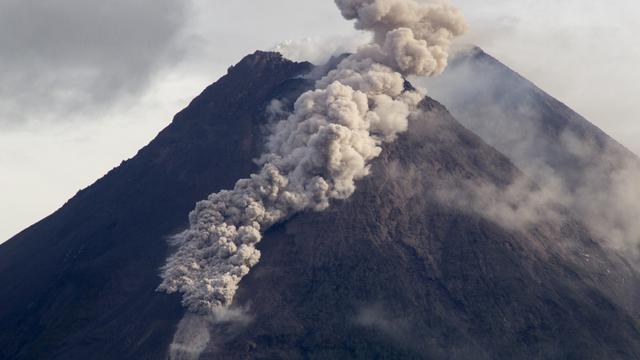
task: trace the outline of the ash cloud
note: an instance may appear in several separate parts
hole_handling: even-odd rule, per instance
[[[162,270],[160,290],[170,293],[182,292],[184,305],[194,312],[206,314],[231,304],[240,281],[259,261],[260,253],[256,247],[265,229],[301,211],[321,211],[327,208],[332,200],[347,199],[356,189],[356,181],[368,175],[371,161],[378,156],[384,143],[394,141],[397,135],[407,129],[409,116],[416,108],[423,95],[419,92],[404,90],[404,76],[413,75],[431,76],[440,73],[446,66],[450,41],[465,30],[464,19],[453,7],[437,2],[419,2],[412,0],[373,0],[351,1],[336,0],[336,4],[346,19],[355,19],[357,28],[373,32],[375,41],[358,49],[356,53],[346,58],[333,70],[316,82],[316,88],[303,94],[296,102],[292,113],[275,124],[266,144],[266,150],[259,160],[262,170],[246,179],[239,180],[233,189],[213,194],[199,203],[189,216],[190,228],[172,239],[176,250]]]
[[[331,57],[349,53],[355,53],[361,45],[370,42],[369,34],[359,34],[358,36],[346,37],[310,38],[284,41],[270,50],[280,53],[288,59],[295,61],[307,61],[317,65],[327,63]]]
[[[206,353],[216,353],[216,344],[220,341],[231,336],[235,333],[249,324],[253,319],[248,313],[248,309],[236,307],[229,307],[227,308],[217,308],[207,315],[203,315],[188,313],[182,318],[178,325],[168,352],[170,360],[196,360]]]
[[[169,360],[197,360],[206,348],[210,340],[209,321],[204,317],[193,314],[186,314],[179,323],[172,342],[169,349]]]
[[[52,113],[62,114],[86,110],[104,109],[115,101],[143,90],[153,75],[161,68],[177,59],[177,45],[175,41],[184,23],[186,2],[175,0],[117,0],[106,2],[96,2],[77,0],[44,1],[32,0],[5,0],[0,3],[0,110],[0,125],[5,127],[21,125],[35,115],[40,119],[50,119]]]

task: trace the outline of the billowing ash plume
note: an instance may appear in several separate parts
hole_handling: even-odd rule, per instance
[[[199,203],[189,216],[190,228],[173,239],[178,249],[163,269],[160,289],[169,293],[183,292],[183,305],[196,312],[207,313],[231,303],[240,281],[261,258],[256,246],[261,239],[261,232],[300,211],[326,209],[332,199],[346,199],[355,192],[355,181],[369,175],[369,163],[381,153],[381,144],[395,140],[396,135],[407,129],[409,116],[423,96],[418,92],[405,90],[404,75],[435,75],[443,70],[447,62],[447,50],[451,40],[465,30],[464,20],[458,11],[446,4],[411,0],[335,0],[345,18],[355,19],[357,28],[373,31],[375,40],[341,62],[338,67],[316,82],[316,89],[305,93],[296,101],[293,112],[276,125],[266,144],[266,151],[260,159],[261,170],[247,179],[238,180],[233,190],[217,192]]]

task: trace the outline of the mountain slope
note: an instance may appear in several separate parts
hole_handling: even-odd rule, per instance
[[[132,159],[124,163],[88,188],[81,191],[60,210],[0,246],[0,325],[0,358],[99,358],[147,358],[157,358],[164,352],[183,311],[178,298],[156,293],[159,269],[167,257],[166,237],[184,227],[187,215],[194,203],[214,191],[229,187],[256,168],[251,159],[258,154],[265,108],[273,97],[285,96],[306,82],[295,77],[310,70],[310,64],[286,62],[277,54],[257,53],[246,58],[230,70],[229,74],[207,89],[175,117],[174,121]]]
[[[442,192],[458,192],[460,181],[481,181],[501,190],[524,176],[510,161],[461,125],[439,103],[427,98],[422,105],[424,113],[412,121],[410,130],[390,146],[374,164],[372,176],[361,181],[355,196],[321,213],[303,213],[269,230],[260,246],[264,258],[242,282],[235,304],[248,309],[249,323],[211,325],[211,340],[202,358],[299,358],[322,359],[351,358],[429,358],[488,359],[536,358],[625,359],[640,358],[640,335],[634,315],[635,295],[629,288],[638,288],[638,274],[619,256],[601,247],[590,231],[570,214],[553,221],[540,221],[524,226],[510,226],[469,206],[449,201]],[[193,204],[210,193],[224,189],[256,169],[252,159],[260,152],[266,107],[273,98],[293,99],[312,84],[299,76],[311,70],[311,64],[289,62],[276,54],[259,52],[244,59],[224,77],[197,97],[159,136],[135,156],[71,199],[62,209],[0,246],[0,358],[13,359],[130,359],[166,357],[176,327],[184,314],[178,298],[154,291],[160,281],[158,271],[169,251],[165,238],[183,228]]]
[[[387,149],[375,165],[373,175],[362,182],[355,196],[323,213],[306,213],[270,231],[261,246],[265,256],[256,269],[243,281],[237,304],[248,306],[254,319],[246,328],[239,330],[226,342],[213,342],[210,358],[248,359],[297,358],[327,359],[342,358],[391,358],[524,359],[528,358],[569,359],[636,358],[640,356],[635,321],[608,296],[609,284],[618,280],[617,275],[638,285],[638,278],[621,260],[601,248],[577,221],[569,219],[551,223],[541,223],[522,230],[508,229],[472,211],[447,204],[433,191],[460,178],[490,181],[500,187],[506,187],[512,178],[521,176],[518,170],[505,158],[457,123],[442,106],[429,99],[424,105],[429,111],[424,118],[414,120],[407,134]],[[224,327],[214,327],[212,339],[228,339]]]

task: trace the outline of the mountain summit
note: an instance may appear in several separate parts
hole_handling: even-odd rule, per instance
[[[566,202],[543,204],[559,216],[522,218],[517,205],[499,195],[512,192],[514,183],[523,184],[520,189],[537,190],[534,173],[504,148],[493,147],[457,121],[441,103],[426,97],[407,131],[385,148],[351,198],[334,202],[323,212],[303,212],[269,229],[258,246],[263,259],[241,282],[233,306],[240,314],[198,325],[185,337],[204,340],[198,350],[201,359],[515,359],[631,359],[640,357],[637,294],[640,277],[624,258],[603,245],[601,239]],[[177,296],[157,292],[161,268],[173,250],[166,239],[184,229],[194,203],[256,171],[254,160],[261,152],[269,119],[265,110],[275,98],[287,107],[314,83],[304,76],[315,68],[309,63],[294,63],[275,53],[256,52],[229,69],[228,74],[202,92],[141,152],[74,197],[58,211],[0,246],[0,359],[152,359],[189,357],[189,349],[176,347],[175,340],[188,317]],[[551,106],[544,117],[551,125],[564,120],[566,114]],[[533,96],[525,90],[519,96]],[[493,205],[505,202],[497,211]]]

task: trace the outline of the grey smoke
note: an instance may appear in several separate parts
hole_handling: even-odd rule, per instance
[[[371,304],[360,308],[355,319],[355,323],[359,326],[376,330],[392,338],[397,341],[407,341],[411,336],[412,331],[411,326],[410,319],[397,317],[386,311],[381,304]]]
[[[524,80],[513,81],[503,69],[465,60],[449,68],[443,76],[426,81],[432,96],[443,102],[462,123],[478,134],[488,143],[511,158],[537,186],[531,186],[529,179],[516,179],[508,188],[497,188],[491,184],[471,183],[459,184],[454,188],[443,187],[440,192],[442,198],[467,209],[474,210],[508,227],[523,227],[534,223],[560,218],[559,205],[569,210],[581,221],[604,243],[634,258],[639,255],[640,235],[640,185],[640,159],[609,138],[591,135],[598,132],[595,128],[583,128],[580,124],[582,119],[574,115],[562,105],[546,103],[542,92]],[[547,119],[546,111],[538,106],[539,102],[552,107],[567,119]],[[462,60],[477,50],[467,49],[462,52]]]
[[[177,57],[175,40],[184,22],[186,2],[175,0],[116,0],[105,2],[74,0],[45,1],[31,0],[2,0],[0,4],[0,110],[0,125],[5,126],[21,124],[33,115],[38,115],[38,119],[48,119],[51,113],[67,113],[73,111],[99,109],[126,95],[142,90],[156,71]]]
[[[375,42],[362,47],[316,83],[316,89],[305,93],[296,101],[293,112],[276,124],[266,143],[266,150],[258,162],[263,166],[259,172],[237,182],[233,190],[219,192],[198,203],[195,210],[189,215],[190,229],[174,237],[175,252],[162,270],[162,282],[159,289],[170,293],[179,292],[183,293],[183,304],[193,311],[206,314],[231,304],[240,281],[260,259],[260,253],[256,248],[264,230],[298,212],[308,210],[321,211],[327,208],[332,200],[347,199],[355,190],[355,182],[368,175],[371,161],[379,155],[383,144],[395,140],[397,134],[407,129],[409,116],[423,96],[419,92],[404,90],[404,76],[413,75],[431,76],[440,73],[446,65],[450,41],[465,30],[464,19],[453,7],[437,2],[418,2],[414,0],[376,0],[346,1],[336,0],[337,4],[346,19],[357,19],[357,28],[374,32]]]
[[[527,173],[538,180],[535,184],[528,176],[517,177],[508,187],[500,187],[489,183],[469,181],[463,182],[440,182],[435,192],[441,201],[465,210],[477,213],[507,228],[522,230],[532,225],[547,222],[555,223],[570,214],[581,221],[602,244],[619,251],[632,260],[637,260],[640,253],[640,226],[637,221],[640,217],[640,188],[637,183],[640,178],[640,165],[634,160],[620,160],[619,154],[606,151],[593,157],[594,163],[584,170],[583,176],[578,184],[571,185],[557,173],[543,165],[539,168],[527,168]],[[589,146],[582,142],[579,147]]]
[[[490,183],[469,180],[460,182],[451,181],[438,183],[438,186],[434,189],[437,197],[442,202],[468,211],[472,211],[505,227],[514,230],[525,229],[531,225],[563,218],[563,209],[559,205],[566,201],[560,188],[546,184],[542,187],[538,187],[526,176],[516,178],[508,187],[500,187]]]
[[[487,358],[486,353],[476,345],[471,343],[459,344],[462,346],[448,346],[444,349],[442,344],[435,340],[429,332],[428,325],[416,323],[412,318],[412,314],[408,314],[387,304],[379,303],[367,304],[356,309],[356,314],[353,324],[368,336],[378,336],[383,341],[389,341],[399,348],[403,349],[412,355],[405,355],[406,358],[447,359],[470,359]]]
[[[564,192],[570,194],[566,201],[570,207],[576,210],[593,232],[606,241],[608,245],[627,253],[635,257],[639,256],[640,244],[640,191],[640,162],[637,158],[624,155],[608,147],[604,151],[587,140],[578,138],[571,132],[563,133],[563,145],[576,156],[582,159],[591,159],[584,171],[584,175],[579,183],[571,188],[565,188]]]
[[[247,313],[247,309],[237,307],[215,308],[211,313],[204,315],[187,313],[180,321],[169,349],[169,360],[197,360],[206,351],[215,352],[215,344],[218,339],[212,338],[212,336],[224,336],[226,332],[231,332],[244,327],[250,323],[252,319]],[[223,331],[218,329],[221,327],[228,327]]]
[[[169,360],[197,360],[206,348],[210,340],[209,321],[205,317],[193,314],[186,314],[179,323],[171,345],[169,349]]]

